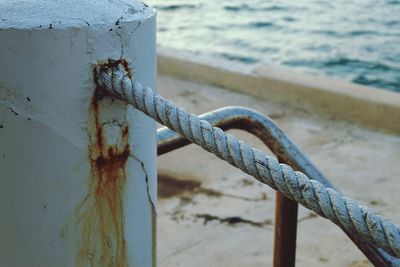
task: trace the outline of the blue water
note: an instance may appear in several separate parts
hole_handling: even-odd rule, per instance
[[[294,68],[305,73],[325,75],[340,79],[400,92],[400,0],[337,0],[333,1],[311,0],[282,0],[276,1],[264,0],[150,0],[146,2],[158,8],[158,41],[160,45],[219,57],[248,64],[262,63],[273,66],[278,65]]]

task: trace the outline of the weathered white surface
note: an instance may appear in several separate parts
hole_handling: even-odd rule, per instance
[[[155,29],[155,10],[137,1],[6,1],[0,0],[0,9],[0,110],[0,209],[1,213],[0,228],[0,266],[75,266],[82,236],[79,227],[80,206],[88,195],[90,170],[90,163],[88,150],[90,133],[91,103],[95,86],[93,82],[93,65],[108,58],[118,59],[123,58],[134,65],[134,76],[143,84],[155,87],[156,66]],[[140,113],[117,102],[102,101],[99,106],[102,111],[101,119],[109,142],[119,145],[120,121],[129,125],[129,143],[133,151],[126,164],[127,179],[123,193],[124,225],[128,261],[130,266],[152,266],[152,212],[150,200],[156,202],[155,163],[155,124]],[[146,171],[150,181],[146,185]]]
[[[71,0],[67,1],[63,0],[0,0],[0,28],[26,29],[27,28],[68,28],[72,27],[104,25],[111,26],[119,19],[122,21],[132,21],[144,19],[154,15],[154,9],[137,0],[130,1],[126,0]]]

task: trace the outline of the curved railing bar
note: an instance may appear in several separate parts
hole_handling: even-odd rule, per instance
[[[225,131],[231,129],[240,129],[251,133],[258,137],[281,161],[306,174],[310,179],[317,180],[327,187],[335,188],[330,182],[298,148],[282,130],[268,117],[252,109],[241,107],[225,107],[200,115],[200,119],[208,121],[212,125],[220,128]],[[282,225],[276,225],[280,231],[280,235],[275,231],[275,250],[274,255],[278,256],[276,251],[283,251],[283,246],[285,250],[286,259],[274,258],[274,266],[288,266],[287,263],[294,266],[296,237],[281,236],[288,232],[296,234],[297,221],[281,221]],[[400,266],[400,260],[389,255],[382,250],[364,242],[360,238],[353,234],[342,229],[372,263],[376,266]],[[177,133],[165,127],[163,127],[157,130],[158,147],[157,152],[159,156],[190,144],[191,142]],[[281,210],[281,214],[287,212],[295,212],[295,216],[286,216],[293,219],[293,217],[297,219],[297,203],[285,197],[278,192],[276,197],[281,198],[280,207],[276,207],[278,215],[280,209],[288,208],[292,211]]]

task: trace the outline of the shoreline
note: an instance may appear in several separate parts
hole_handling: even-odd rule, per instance
[[[289,69],[262,65],[250,66],[242,63],[196,55],[192,53],[158,46],[158,62],[157,66],[159,75],[167,75],[186,80],[212,85],[258,97],[270,101],[313,112],[319,113],[364,126],[368,128],[393,134],[400,135],[400,94],[398,93],[348,82],[339,81],[331,78],[302,74]]]

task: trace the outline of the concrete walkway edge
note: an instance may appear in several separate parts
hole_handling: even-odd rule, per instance
[[[290,106],[324,114],[328,116],[356,123],[374,129],[394,134],[400,135],[400,94],[398,93],[361,85],[340,81],[326,77],[305,75],[291,70],[260,65],[254,66],[196,55],[192,53],[165,48],[159,48],[158,55],[158,73],[162,75],[169,75],[180,79],[209,84],[245,93],[270,101],[286,104]]]

